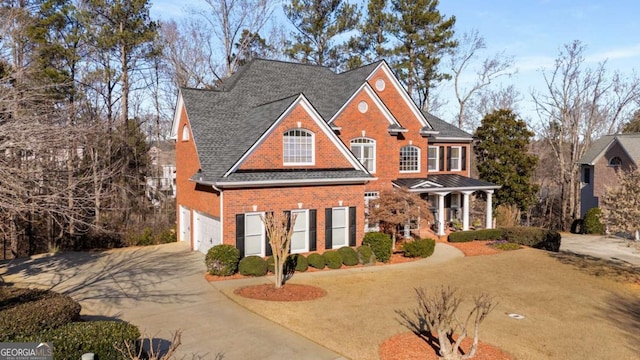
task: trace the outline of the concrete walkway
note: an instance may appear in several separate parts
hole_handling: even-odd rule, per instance
[[[566,233],[562,233],[562,238],[560,251],[564,251],[606,259],[628,264],[636,267],[640,267],[640,242],[634,242],[619,237],[598,235],[586,235]]]
[[[6,282],[12,282],[19,286],[30,286],[50,289],[69,295],[81,303],[83,317],[94,320],[101,319],[121,319],[136,325],[152,337],[155,344],[166,347],[173,331],[183,329],[182,340],[178,358],[191,359],[194,354],[203,359],[222,358],[226,360],[239,359],[341,359],[341,356],[291,331],[246,310],[230,300],[204,279],[205,268],[203,254],[190,251],[184,242],[164,245],[139,248],[120,249],[103,252],[71,252],[14,261],[10,264],[0,262],[0,274]]]

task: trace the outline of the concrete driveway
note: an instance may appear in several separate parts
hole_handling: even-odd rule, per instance
[[[627,240],[619,237],[598,235],[586,235],[566,233],[562,233],[562,238],[560,251],[566,251],[584,255],[588,255],[600,258],[628,264],[635,267],[640,267],[640,243]]]
[[[230,300],[204,279],[204,255],[198,252],[190,252],[186,243],[174,243],[164,245],[136,248],[119,249],[102,252],[71,252],[42,256],[0,264],[0,274],[5,281],[14,283],[18,286],[29,286],[51,289],[71,296],[82,305],[82,316],[88,319],[122,319],[138,326],[144,332],[152,337],[155,344],[166,347],[173,331],[179,329],[183,331],[178,357],[211,359],[341,359],[340,355],[334,353],[302,336],[250,312]]]

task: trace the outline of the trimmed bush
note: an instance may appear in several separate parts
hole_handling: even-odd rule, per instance
[[[275,261],[273,257],[274,256],[268,256],[266,260],[268,272],[273,273],[275,273]],[[286,265],[286,262],[285,263]]]
[[[307,259],[304,255],[300,254],[293,254],[293,255],[288,256],[294,259],[295,263],[295,270],[298,271],[302,272],[306,272],[309,266],[309,264]]]
[[[367,245],[362,245],[357,248],[357,252],[359,261],[360,264],[367,265],[372,265],[375,263],[376,259],[371,248]]]
[[[232,245],[223,244],[217,245],[209,249],[205,258],[205,263],[208,271],[211,275],[226,276],[233,275],[237,270],[240,257],[240,253],[238,249]]]
[[[73,321],[79,320],[81,308],[79,304],[68,296],[51,291],[30,289],[0,287],[0,341],[4,342],[13,340],[59,327]]]
[[[97,359],[129,359],[122,355],[118,349],[126,350],[126,343],[131,344],[132,348],[137,351],[139,343],[140,332],[137,327],[126,322],[112,321],[94,321],[90,322],[77,322],[66,324],[59,328],[36,335],[33,335],[21,341],[46,342],[52,342],[54,345],[54,360],[80,359],[84,353],[95,353]]]
[[[585,234],[604,234],[604,227],[601,221],[602,213],[599,207],[595,207],[588,210],[585,214],[583,224],[583,229]]]
[[[392,249],[393,243],[391,237],[387,234],[379,232],[370,232],[365,234],[363,241],[363,245],[368,245],[372,250],[377,260],[381,262],[387,262],[390,258],[392,254]]]
[[[242,259],[239,263],[238,268],[241,275],[248,276],[263,276],[267,274],[267,263],[262,257],[258,256],[249,256]]]
[[[530,227],[514,227],[510,228],[504,228],[505,239],[509,242],[545,250],[550,251],[558,252],[561,244],[561,236],[557,231],[540,228]]]
[[[307,258],[309,266],[310,266],[317,269],[324,269],[325,265],[325,260],[323,256],[317,253],[311,253]]]
[[[339,269],[342,265],[342,258],[339,252],[335,250],[328,250],[322,254],[323,257],[325,261],[325,264],[328,268],[333,269]]]
[[[337,250],[339,254],[340,254],[342,259],[342,263],[347,266],[353,266],[358,265],[359,261],[357,252],[353,248],[346,246]]]
[[[483,229],[479,230],[475,230],[456,232],[449,234],[448,239],[449,242],[468,242],[476,240],[500,240],[504,239],[504,235],[502,229]]]
[[[424,258],[428,257],[432,255],[435,249],[436,240],[430,239],[421,239],[405,243],[403,248],[404,250],[404,256],[412,258],[419,257]]]

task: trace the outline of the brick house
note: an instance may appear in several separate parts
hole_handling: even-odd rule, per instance
[[[640,161],[640,134],[620,134],[606,135],[595,141],[578,162],[581,168],[581,216],[583,219],[585,214],[590,208],[599,207],[599,200],[604,195],[608,188],[615,187],[619,184],[617,174],[620,171],[632,171],[638,168]]]
[[[366,218],[366,203],[385,189],[402,186],[429,198],[436,214],[437,229],[443,235],[446,221],[460,217],[465,229],[469,229],[469,195],[478,190],[488,194],[486,224],[491,227],[491,195],[498,186],[469,177],[471,135],[431,115],[422,113],[412,101],[386,63],[382,61],[339,74],[323,67],[257,59],[249,63],[214,90],[180,89],[171,135],[176,139],[177,232],[179,240],[191,242],[192,249],[205,252],[212,246],[222,243],[236,245],[244,256],[270,254],[260,213],[279,211],[297,213],[291,251],[296,253],[359,245],[368,226]]]

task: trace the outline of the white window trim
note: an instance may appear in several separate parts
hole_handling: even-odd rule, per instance
[[[378,199],[379,197],[379,192],[377,191],[367,191],[369,192],[365,192],[364,196],[365,210],[365,218],[364,231],[367,232],[376,232],[380,230],[379,227],[379,223],[376,223],[375,226],[370,226],[369,223],[368,217],[368,212],[369,202],[372,200]]]
[[[305,238],[304,242],[305,246],[302,250],[297,250],[291,249],[291,251],[289,251],[293,254],[309,252],[309,210],[307,209],[293,209],[295,210],[290,210],[290,215],[292,218],[294,214],[299,213],[305,213],[305,217],[307,221],[304,232],[305,234]],[[293,233],[292,231],[292,237],[293,235],[294,231]]]
[[[345,240],[344,244],[336,245],[334,240],[335,240],[333,236],[332,237],[332,249],[338,249],[342,247],[350,245],[349,244],[349,208],[347,207],[333,207],[332,210],[332,219],[333,217],[333,211],[337,210],[338,209],[344,209],[345,217],[345,223],[344,230]],[[333,220],[331,226],[332,233],[335,228]]]
[[[183,125],[181,137],[181,141],[189,141],[190,139],[190,133],[189,128],[186,124],[184,125]]]
[[[350,140],[350,148],[353,153],[353,147],[354,145],[363,147],[364,148],[365,146],[373,148],[373,153],[372,162],[373,164],[372,169],[366,169],[372,174],[376,172],[377,153],[377,145],[375,140],[370,138],[364,137],[360,137]],[[358,142],[354,143],[357,140],[367,140],[367,143]],[[361,158],[356,157],[360,162],[364,165]],[[362,153],[364,156],[364,151]]]
[[[416,154],[417,162],[417,170],[399,170],[400,173],[419,173],[420,171],[421,164],[420,158],[421,154],[421,150],[418,146],[412,145],[401,146],[399,153],[398,154],[399,156],[403,148],[406,148],[411,147],[417,149],[417,156]],[[399,163],[399,167],[401,167],[401,163]]]
[[[297,129],[290,129],[284,132],[282,136],[283,148],[282,147],[283,159],[283,166],[315,166],[315,133],[309,130],[305,129],[301,129],[295,128]],[[312,158],[310,162],[289,162],[285,161],[285,137],[284,135],[291,131],[298,131],[305,132],[311,135],[312,149],[311,147],[312,154],[311,158]]]
[[[261,238],[260,242],[261,250],[260,254],[247,254],[245,253],[245,256],[248,256],[255,255],[264,257],[266,253],[265,245],[266,241],[266,238],[264,222],[260,218],[261,230]],[[247,216],[256,215],[261,215],[262,217],[266,216],[264,212],[249,212],[244,214],[245,218],[244,226],[245,226],[244,230],[245,244],[245,251],[246,253],[246,247],[247,227],[247,219],[246,221]]]
[[[427,157],[427,164],[428,172],[436,172],[440,171],[439,166],[439,155],[440,157],[439,151],[440,147],[438,146],[430,146],[432,145],[428,146]],[[435,154],[435,168],[430,170],[429,166],[429,162],[431,159],[429,156],[429,150],[432,150],[430,149],[435,149],[436,153]]]
[[[450,155],[449,163],[450,161],[449,167],[450,165],[450,171],[461,171],[462,169],[462,147],[460,146],[451,146],[448,151],[451,151],[451,155],[453,154],[453,149],[458,149],[458,157],[455,158],[458,160],[458,166],[455,168],[453,168],[452,163],[454,157]]]

